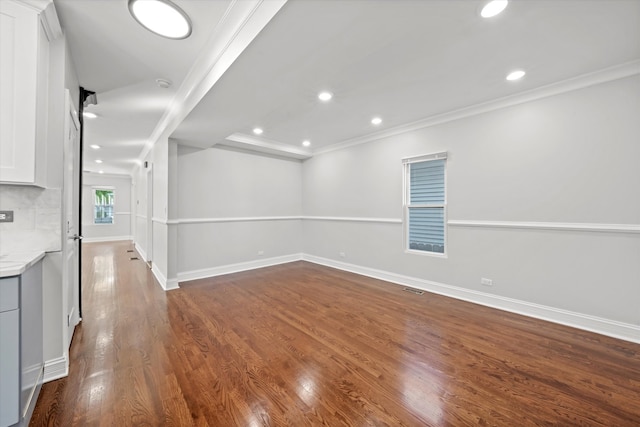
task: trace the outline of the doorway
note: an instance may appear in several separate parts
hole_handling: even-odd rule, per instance
[[[65,317],[63,329],[64,333],[65,354],[68,354],[69,347],[74,334],[75,326],[81,321],[80,304],[80,264],[79,260],[80,244],[80,191],[81,187],[80,146],[80,140],[81,126],[78,112],[68,90],[65,91],[65,118],[64,123],[65,135],[63,155],[64,174],[63,179],[63,247],[63,261],[62,265],[63,281],[63,312]]]
[[[146,261],[149,267],[152,268],[153,252],[153,169],[151,165],[149,165],[146,175],[147,196],[146,213],[147,225],[146,223],[147,231],[147,247],[146,251],[147,257]]]

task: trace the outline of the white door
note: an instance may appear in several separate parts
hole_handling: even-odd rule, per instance
[[[146,211],[147,219],[147,249],[146,247],[147,260],[146,260],[149,267],[153,266],[152,265],[153,253],[153,170],[150,165],[147,171],[147,213]]]
[[[67,354],[75,327],[80,322],[79,309],[79,288],[80,284],[79,269],[79,246],[81,237],[79,235],[79,215],[80,193],[79,182],[80,178],[79,161],[79,149],[80,125],[77,112],[68,90],[66,92],[64,158],[63,207],[63,235],[67,235],[63,242],[63,304],[65,340],[66,345],[65,352]]]

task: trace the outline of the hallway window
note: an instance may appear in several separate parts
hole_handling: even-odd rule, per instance
[[[114,189],[96,188],[94,190],[94,224],[113,224],[114,222],[113,212],[114,206]]]
[[[405,250],[409,252],[437,254],[444,255],[446,239],[446,203],[445,170],[447,153],[437,153],[428,155],[403,159],[404,169],[404,212]]]

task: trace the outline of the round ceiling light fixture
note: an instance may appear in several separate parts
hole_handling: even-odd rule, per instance
[[[263,133],[263,129],[259,128],[257,128],[257,127],[253,129],[253,133],[257,135],[261,135]]]
[[[192,29],[192,24],[187,14],[175,4],[168,0],[129,0],[128,5],[131,14],[137,22],[150,31],[161,36],[172,39],[184,39],[190,36]]]
[[[303,146],[305,147],[309,147],[311,144],[312,143],[308,140],[304,140],[302,143]]]
[[[95,150],[97,150],[101,148],[101,146],[96,144],[94,144],[90,145],[91,148]]]
[[[95,160],[95,164],[96,163],[100,164],[103,163],[103,161],[99,159]]]
[[[97,116],[95,113],[87,112],[86,111],[82,114],[84,118],[94,119],[98,117]]]
[[[371,123],[376,126],[381,124],[382,123],[382,119],[379,117],[375,117],[371,119]]]
[[[318,98],[322,101],[326,102],[332,99],[333,95],[332,93],[327,91],[323,91],[318,94]]]
[[[506,78],[509,81],[515,81],[520,79],[526,75],[525,71],[521,70],[517,70],[508,74]]]
[[[499,14],[506,8],[508,4],[508,0],[493,0],[486,4],[482,9],[480,14],[484,18],[490,18]]]

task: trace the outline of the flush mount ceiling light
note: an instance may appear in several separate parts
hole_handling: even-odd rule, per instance
[[[93,144],[89,146],[93,149],[96,150],[97,150],[101,148],[102,147],[96,144]]]
[[[381,124],[382,123],[382,119],[379,117],[375,117],[371,119],[371,123],[376,126]]]
[[[87,112],[83,112],[83,117],[86,118],[93,119],[97,118],[97,115],[95,113]]]
[[[96,162],[95,163],[101,164],[102,162],[103,164],[103,161],[99,159],[94,161]]]
[[[311,144],[312,143],[308,140],[304,140],[302,143],[303,146],[305,147],[309,147]]]
[[[254,128],[253,131],[253,133],[257,135],[261,135],[263,132],[264,131],[260,128]]]
[[[101,170],[97,173],[102,174],[105,172],[102,170]]]
[[[484,18],[489,18],[497,15],[503,11],[508,5],[508,0],[494,0],[486,4],[482,9],[480,14]]]
[[[327,91],[324,91],[320,93],[319,92],[318,97],[320,100],[325,102],[331,100],[333,96],[333,94]]]
[[[517,70],[508,74],[506,78],[509,81],[515,81],[521,79],[526,74],[525,71],[521,70]]]
[[[191,21],[185,12],[169,0],[129,0],[128,4],[130,12],[136,21],[146,28],[154,33],[167,38],[174,39],[184,39],[190,36],[192,29]]]

